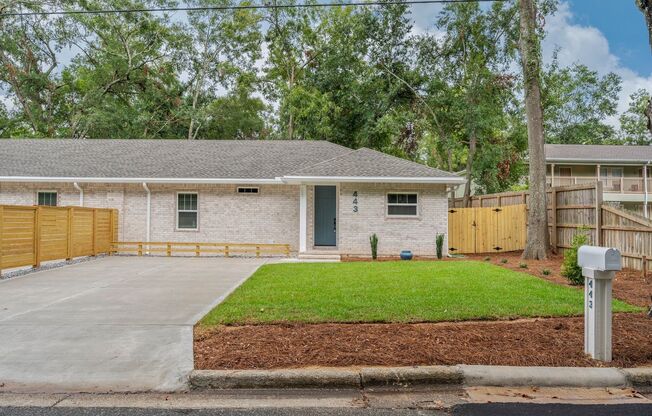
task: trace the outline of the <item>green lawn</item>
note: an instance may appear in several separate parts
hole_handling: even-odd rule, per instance
[[[576,315],[583,314],[583,291],[554,284],[527,274],[476,261],[441,261],[437,262],[377,262],[276,264],[263,266],[235,292],[202,319],[201,325],[286,322],[413,322]],[[641,309],[619,301],[613,301],[613,312],[639,311]]]

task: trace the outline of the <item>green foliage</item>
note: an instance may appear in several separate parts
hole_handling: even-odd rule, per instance
[[[582,275],[582,269],[577,262],[577,253],[580,246],[587,244],[588,241],[587,228],[578,228],[576,233],[573,238],[571,243],[571,247],[564,252],[564,261],[563,259],[561,274],[568,279],[571,284],[576,285],[580,285],[584,283],[584,278]]]
[[[523,269],[527,269],[528,267],[528,265],[526,263],[522,262],[520,264],[519,262],[519,267]]]
[[[378,243],[379,239],[375,233],[370,236],[369,240],[370,242],[372,259],[376,260],[377,258],[377,253]]]
[[[490,261],[491,259],[491,257],[489,256],[487,256],[482,260],[486,261]]]
[[[648,120],[645,114],[646,109],[651,98],[650,93],[643,89],[639,89],[630,96],[630,102],[627,111],[620,116],[621,132],[621,138],[625,143],[635,145],[648,145],[652,144],[652,134],[648,127]]]
[[[551,272],[549,269],[543,269],[542,272],[543,275],[548,276],[552,273]]]
[[[246,92],[239,91],[234,94],[216,98],[207,106],[205,111],[206,119],[206,126],[200,129],[198,138],[203,139],[261,139],[266,137],[265,122],[263,115],[266,107],[260,98],[248,96]]]
[[[436,237],[436,254],[438,259],[442,259],[443,255],[443,247],[445,236],[444,234],[437,234]]]
[[[610,125],[606,124],[604,120],[617,114],[618,95],[621,89],[621,78],[612,72],[602,77],[584,65],[576,64],[570,67],[560,67],[556,57],[543,73],[542,86],[542,92],[546,137],[547,142],[554,143],[602,144],[613,142],[616,138],[616,131]]]
[[[508,262],[508,260],[504,258],[502,260],[501,258],[501,263],[503,264],[507,264]]]

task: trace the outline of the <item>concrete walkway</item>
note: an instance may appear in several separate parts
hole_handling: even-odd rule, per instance
[[[192,336],[193,324],[266,261],[259,259],[133,257],[108,257],[97,260],[28,275],[0,282],[0,391],[168,391],[182,389],[186,386],[186,375],[193,369]]]

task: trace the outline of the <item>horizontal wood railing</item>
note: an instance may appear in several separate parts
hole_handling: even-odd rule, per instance
[[[114,253],[135,253],[139,256],[151,253],[165,253],[166,256],[171,256],[178,253],[193,254],[198,257],[204,254],[222,254],[226,257],[233,255],[245,255],[250,254],[259,257],[269,255],[279,255],[290,256],[290,244],[267,244],[245,243],[225,243],[203,242],[113,242],[111,251]]]

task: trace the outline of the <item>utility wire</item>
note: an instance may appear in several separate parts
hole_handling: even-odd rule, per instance
[[[90,14],[138,13],[145,12],[166,12],[189,11],[211,11],[230,10],[253,9],[279,9],[302,8],[325,7],[358,6],[378,6],[424,4],[478,3],[499,2],[504,2],[510,0],[408,0],[404,1],[396,1],[384,2],[380,1],[337,3],[288,4],[239,5],[231,6],[180,7],[170,8],[151,8],[129,9],[95,10],[77,10],[55,11],[31,12],[7,12],[3,13],[0,9],[0,16],[4,17],[13,16],[36,16],[59,15]]]

